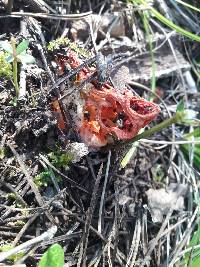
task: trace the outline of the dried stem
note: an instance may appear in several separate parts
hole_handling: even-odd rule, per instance
[[[18,97],[19,93],[19,89],[17,77],[17,59],[16,55],[17,57],[16,50],[16,41],[14,37],[11,37],[11,42],[13,53],[13,76],[14,84],[16,92],[16,96]]]
[[[12,11],[13,5],[13,0],[8,0],[8,1],[7,5],[6,10],[9,15]]]

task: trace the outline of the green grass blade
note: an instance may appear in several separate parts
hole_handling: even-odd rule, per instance
[[[156,66],[155,59],[153,50],[153,46],[152,37],[150,33],[149,17],[149,13],[146,13],[149,11],[144,11],[142,17],[145,31],[149,45],[149,47],[151,59],[152,66],[151,71],[151,88],[152,92],[155,92],[156,84],[156,76],[155,78]],[[154,96],[153,94],[152,97],[149,99],[152,100],[151,98],[155,97]]]
[[[24,40],[17,46],[16,51],[17,55],[21,54],[22,52],[26,51],[27,47],[28,49],[29,41],[28,40]]]
[[[122,169],[123,167],[124,169],[129,162],[133,156],[137,149],[138,143],[139,142],[136,142],[132,144],[132,146],[128,151],[122,160],[120,166],[121,164]]]
[[[175,24],[169,20],[159,13],[156,9],[152,8],[151,9],[152,15],[153,13],[155,17],[169,27],[179,33],[193,40],[200,42],[200,36],[199,36],[188,31]]]
[[[35,59],[32,55],[26,54],[19,54],[18,56],[17,54],[17,59],[23,64],[34,64],[35,63]]]
[[[200,42],[200,36],[199,36],[188,31],[175,24],[166,18],[154,8],[153,8],[150,6],[148,4],[145,0],[141,0],[141,3],[147,8],[149,8],[150,12],[160,21],[170,28],[183,35],[193,40]]]
[[[198,228],[196,232],[195,231],[189,243],[188,249],[189,248],[193,248],[193,250],[184,254],[184,257],[180,263],[179,267],[180,266],[184,266],[190,262],[189,266],[192,267],[199,267],[200,265],[200,248],[195,249],[194,246],[196,246],[200,241],[200,226],[198,226]]]
[[[176,0],[176,2],[177,2],[195,11],[200,12],[200,9],[185,2],[180,0]]]
[[[193,157],[193,161],[194,167],[198,170],[200,170],[200,144],[195,144],[194,147],[193,153],[194,153]],[[184,135],[184,138],[187,140],[199,141],[200,139],[200,127],[198,127],[192,132]],[[188,161],[189,158],[189,155],[191,147],[191,145],[185,144],[184,144],[180,146],[180,148]],[[194,139],[194,140],[192,139],[193,137]]]

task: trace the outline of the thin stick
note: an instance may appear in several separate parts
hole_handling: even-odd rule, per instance
[[[53,237],[57,231],[57,227],[55,226],[53,226],[47,231],[41,235],[22,244],[8,251],[0,253],[0,262],[4,261],[4,260],[12,255],[16,254],[22,251],[25,251],[30,247],[36,244],[40,243],[44,241],[47,241],[53,238]]]
[[[96,57],[97,56],[93,57],[85,62],[84,62],[81,64],[75,69],[70,72],[70,74],[60,78],[56,81],[50,89],[49,92],[50,94],[52,91],[52,90],[59,86],[59,85],[67,80],[68,80],[75,75],[80,71],[81,71],[84,66],[85,68],[86,63],[87,65],[93,63],[95,61]]]
[[[56,20],[79,20],[87,17],[91,15],[92,13],[92,11],[87,12],[78,14],[70,14],[64,15],[58,14],[54,15],[56,14],[39,13],[23,12],[11,12],[10,14],[6,15],[0,15],[0,20],[1,18],[12,17],[20,17],[27,16],[41,18]]]
[[[105,199],[105,195],[106,189],[109,173],[110,163],[111,155],[111,151],[109,150],[108,158],[107,163],[106,169],[106,173],[105,175],[103,188],[101,198],[99,210],[98,228],[98,232],[102,233],[102,214],[103,206],[105,202],[104,197]]]
[[[200,144],[200,140],[187,141],[183,140],[168,141],[160,140],[153,140],[145,139],[141,139],[140,142],[147,143],[157,144],[166,145],[172,145],[172,144],[176,145],[191,144]]]
[[[39,215],[39,211],[38,213],[35,213],[26,223],[22,228],[15,238],[13,242],[12,243],[13,246],[17,246],[15,245],[17,244],[24,233],[28,228],[36,219]]]

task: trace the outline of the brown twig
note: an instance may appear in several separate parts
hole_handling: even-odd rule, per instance
[[[69,14],[65,15],[57,14],[37,13],[25,12],[11,12],[10,14],[6,15],[0,15],[0,19],[10,17],[21,17],[28,16],[32,17],[48,19],[57,20],[79,20],[87,17],[91,15],[92,13],[90,10],[89,12],[77,14]]]

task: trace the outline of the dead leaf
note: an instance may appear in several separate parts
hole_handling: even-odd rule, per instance
[[[153,222],[162,222],[163,218],[164,217],[162,216],[167,214],[170,208],[172,208],[177,211],[180,211],[184,209],[184,197],[186,196],[187,190],[187,186],[183,184],[179,184],[173,183],[166,188],[162,188],[157,190],[151,189],[150,189],[146,192],[148,199],[148,206],[150,210]]]
[[[125,35],[125,28],[124,19],[122,15],[118,12],[116,12],[113,14],[110,13],[108,14],[99,15],[93,14],[89,17],[91,18],[85,18],[85,20],[81,20],[75,21],[73,22],[71,27],[70,32],[74,41],[80,40],[83,41],[87,39],[90,35],[89,23],[93,22],[92,23],[95,28],[94,27],[95,32],[97,30],[98,35],[98,39],[104,39],[108,31],[109,31],[109,36],[117,38]]]

